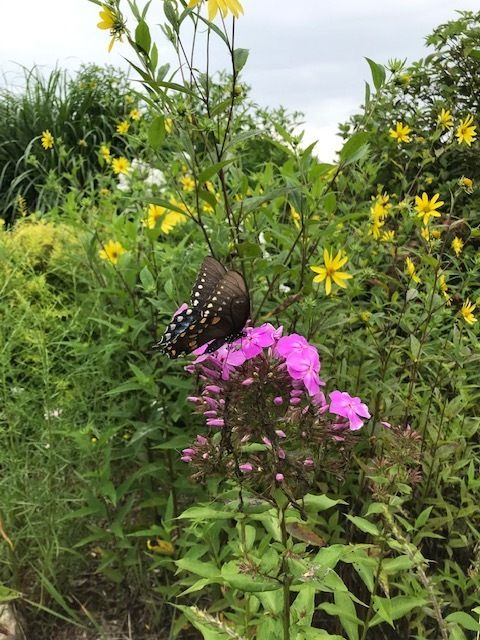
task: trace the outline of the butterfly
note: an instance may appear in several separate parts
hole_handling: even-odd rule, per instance
[[[237,271],[229,271],[215,258],[207,256],[203,261],[191,293],[189,305],[175,314],[160,341],[153,346],[153,350],[159,351],[171,358],[175,358],[186,355],[203,345],[210,343],[204,353],[212,353],[223,345],[234,341],[243,336],[243,330],[250,314],[250,302],[248,290],[243,276]]]

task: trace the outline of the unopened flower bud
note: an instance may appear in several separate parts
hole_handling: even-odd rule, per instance
[[[286,435],[284,431],[280,430],[275,430],[275,434],[280,438],[286,438]]]
[[[208,391],[206,392],[217,394],[221,392],[221,388],[216,385],[208,385],[205,387],[205,391]]]
[[[225,423],[223,418],[211,418],[207,420],[207,425],[210,427],[223,427]]]
[[[275,480],[278,482],[283,482],[284,478],[284,475],[281,473],[277,473],[275,477]]]
[[[197,435],[196,438],[196,444],[201,445],[205,445],[208,443],[208,439],[205,437],[201,435]]]
[[[252,464],[248,463],[244,463],[244,464],[239,465],[239,469],[244,473],[248,473],[254,470]]]
[[[241,383],[244,386],[248,386],[254,383],[254,379],[251,377],[247,378]]]
[[[278,458],[284,460],[286,456],[285,451],[281,448],[279,448],[277,452]]]
[[[304,460],[303,465],[308,468],[312,467],[314,466],[314,462],[312,458],[309,457]]]
[[[279,406],[279,405],[283,404],[283,398],[280,396],[276,396],[273,401],[275,405]]]

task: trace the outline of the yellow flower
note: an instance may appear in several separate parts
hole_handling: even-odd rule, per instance
[[[364,311],[360,312],[359,316],[363,322],[368,323],[371,317],[371,312],[367,311]]]
[[[397,122],[395,128],[389,130],[390,136],[395,139],[397,139],[397,142],[406,142],[406,143],[410,142],[410,138],[409,134],[411,133],[411,128],[407,125],[405,125],[401,122]]]
[[[173,128],[173,122],[172,118],[166,118],[164,122],[164,124],[165,130],[167,134],[171,133],[171,132]]]
[[[114,14],[111,8],[105,5],[102,5],[102,9],[99,14],[101,21],[97,23],[97,27],[103,30],[109,30],[112,37],[108,47],[108,52],[111,52],[115,40],[121,40],[121,36],[125,31],[125,25],[120,14]]]
[[[112,168],[115,174],[127,174],[129,170],[130,164],[128,160],[124,157],[121,157],[112,159]]]
[[[416,283],[420,283],[421,281],[419,277],[416,273],[416,269],[415,265],[412,260],[408,257],[406,259],[406,264],[407,272],[411,280],[412,280]]]
[[[294,207],[290,205],[290,209],[291,217],[295,226],[300,229],[301,221],[301,217],[299,213]]]
[[[445,300],[447,305],[451,305],[451,297],[448,293],[448,286],[446,282],[445,274],[441,274],[439,280],[439,288]]]
[[[117,133],[122,134],[126,134],[128,131],[130,126],[129,122],[125,120],[119,123],[118,124],[116,128]]]
[[[473,120],[473,116],[469,114],[465,119],[461,121],[457,129],[455,134],[457,138],[459,143],[464,143],[470,146],[472,142],[477,136],[476,130],[476,126],[472,126]]]
[[[187,219],[185,215],[175,211],[169,211],[162,219],[160,228],[163,233],[168,234],[173,228],[179,224],[183,224]]]
[[[440,238],[441,236],[441,230],[439,229],[433,229],[431,232],[431,236],[436,239]]]
[[[182,186],[183,191],[188,192],[192,192],[195,188],[196,184],[194,179],[190,176],[186,175],[180,178],[180,182]]]
[[[163,216],[161,221],[160,228],[163,233],[168,234],[175,227],[180,224],[185,223],[188,219],[187,215],[177,211],[170,210]],[[188,210],[184,203],[180,201],[173,197],[170,198],[170,203],[174,206],[188,213]]]
[[[54,144],[54,138],[50,131],[48,129],[42,132],[41,140],[41,143],[44,149],[47,150],[53,148]]]
[[[455,236],[453,240],[452,241],[451,246],[455,253],[457,257],[459,256],[463,249],[464,245],[464,243],[462,239],[456,236]]]
[[[214,213],[214,209],[209,203],[205,202],[202,205],[202,211],[205,213],[209,214]]]
[[[137,109],[132,109],[129,114],[129,117],[133,120],[137,121],[140,119],[141,115],[140,111]]]
[[[152,539],[148,539],[146,545],[149,551],[159,554],[164,555],[173,555],[175,552],[174,546],[169,542],[161,539],[157,537],[158,538]]]
[[[97,27],[104,30],[110,30],[114,27],[115,23],[115,17],[112,11],[108,7],[104,6],[103,7],[99,14],[101,21],[97,23]]]
[[[395,232],[396,231],[390,230],[383,232],[381,239],[382,241],[387,243],[392,242],[394,241],[395,237]]]
[[[473,179],[463,176],[462,176],[459,181],[459,185],[463,187],[467,193],[472,193],[474,188],[474,183]]]
[[[125,251],[122,245],[118,242],[113,240],[109,240],[104,246],[103,244],[103,249],[99,251],[99,257],[104,260],[106,260],[113,264],[117,263],[119,258]]]
[[[150,204],[148,210],[148,214],[146,220],[143,221],[143,225],[149,229],[153,229],[156,225],[158,220],[165,214],[166,210],[164,207],[154,204]]]
[[[442,129],[446,130],[450,129],[453,125],[453,118],[451,112],[442,108],[441,112],[440,113],[437,118],[437,122],[442,128]]]
[[[385,223],[385,218],[391,206],[388,202],[389,198],[388,194],[380,194],[375,197],[372,197],[373,203],[370,209],[370,213],[371,225],[369,229],[369,235],[373,235],[374,238],[378,240],[382,234],[381,230]]]
[[[235,18],[239,18],[240,14],[243,14],[243,8],[239,0],[208,0],[208,19],[212,22],[219,10],[224,18],[230,11],[234,16]],[[190,0],[188,7],[192,8],[198,5],[201,0]]]
[[[427,242],[431,241],[430,240],[431,235],[428,226],[423,226],[421,230],[421,235],[424,239]]]
[[[477,320],[473,313],[477,305],[471,303],[468,298],[463,304],[461,309],[460,314],[463,318],[468,324],[473,325]]]
[[[345,280],[352,278],[352,275],[338,270],[345,265],[349,259],[344,255],[342,251],[338,251],[337,255],[333,259],[333,252],[331,252],[325,248],[323,253],[324,261],[324,266],[311,266],[310,269],[319,275],[314,277],[313,282],[321,282],[325,280],[325,289],[326,295],[330,295],[332,286],[332,280],[338,286],[345,289],[347,285]]]
[[[110,150],[108,146],[104,144],[102,144],[99,151],[100,155],[108,165],[111,161],[111,157]]]
[[[429,201],[428,195],[424,192],[421,198],[418,196],[415,197],[415,204],[417,211],[417,217],[423,217],[423,224],[426,225],[428,224],[431,217],[440,217],[442,213],[435,211],[445,203],[442,201],[438,201],[439,195],[437,192]]]

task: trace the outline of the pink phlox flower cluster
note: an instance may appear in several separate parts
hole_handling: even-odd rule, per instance
[[[367,419],[371,417],[367,405],[361,402],[360,397],[353,397],[346,392],[336,390],[329,394],[330,400],[330,405],[329,409],[330,413],[346,418],[349,422],[349,426],[350,430],[356,430],[362,427],[364,423],[363,417]]]
[[[314,396],[319,393],[320,389],[324,384],[319,375],[321,364],[317,349],[312,345],[302,336],[297,333],[282,337],[278,341],[275,348],[277,353],[281,356],[285,358],[288,372],[291,377],[295,380],[301,380],[310,395]]]

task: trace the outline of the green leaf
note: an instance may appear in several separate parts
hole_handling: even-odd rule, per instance
[[[151,123],[148,130],[148,139],[149,143],[154,150],[158,150],[162,143],[165,137],[165,119],[163,115],[159,115],[154,118]]]
[[[236,48],[233,53],[233,60],[235,71],[238,74],[242,70],[246,63],[249,55],[249,50],[242,48]]]
[[[386,76],[384,67],[381,65],[376,63],[372,60],[367,57],[364,59],[366,59],[370,67],[373,83],[377,92],[381,88],[385,81]]]
[[[144,266],[139,275],[141,283],[144,288],[146,292],[150,293],[156,291],[155,281],[153,276],[147,266]]]
[[[344,501],[339,499],[336,500],[332,499],[325,495],[321,495],[307,494],[304,498],[304,505],[306,509],[317,512],[326,510],[338,504],[348,504]]]
[[[347,515],[347,518],[360,530],[373,536],[379,536],[380,532],[376,525],[361,517],[355,516]]]
[[[220,579],[220,573],[218,567],[212,563],[204,562],[192,558],[186,557],[175,561],[176,566],[180,569],[199,576],[203,578],[214,579]]]
[[[219,510],[212,506],[197,506],[186,509],[183,513],[178,516],[178,519],[188,519],[200,521],[205,520],[230,519],[235,515],[232,512]]]
[[[219,162],[212,165],[203,170],[200,174],[198,180],[200,184],[204,183],[219,172],[223,167],[234,161],[231,157],[230,159]]]
[[[245,573],[241,573],[239,565],[237,561],[232,561],[222,565],[221,574],[225,582],[235,589],[250,593],[280,590],[282,585],[276,580],[268,578],[264,576],[257,576]]]
[[[471,615],[464,612],[455,612],[448,615],[445,619],[448,622],[454,622],[467,630],[476,631],[476,632],[480,631],[480,623],[471,616]]]
[[[413,361],[418,361],[421,349],[421,344],[419,340],[412,334],[410,336],[410,350],[412,357]]]
[[[427,522],[431,512],[433,508],[433,506],[429,506],[421,512],[415,521],[415,526],[414,524],[415,529],[421,529],[426,523]]]
[[[138,24],[135,30],[135,41],[138,47],[146,54],[148,54],[150,49],[151,43],[151,38],[149,28],[147,24],[143,19]]]
[[[404,617],[414,609],[423,606],[427,603],[427,599],[419,597],[407,596],[397,596],[391,599],[374,596],[374,607],[377,613],[370,622],[370,626],[374,626],[383,622],[387,622],[393,627],[393,621]]]
[[[337,205],[337,201],[336,196],[334,192],[328,192],[323,199],[323,205],[325,209],[326,213],[333,214],[335,210]]]
[[[350,137],[344,145],[339,155],[342,164],[346,166],[366,156],[368,152],[368,145],[369,133],[365,132],[357,132]]]

